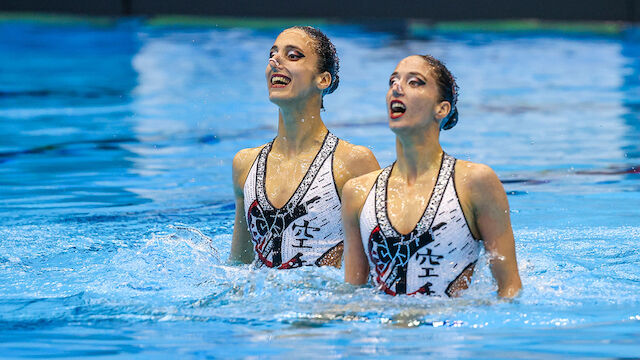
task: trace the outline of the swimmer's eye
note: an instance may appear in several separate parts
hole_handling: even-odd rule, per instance
[[[425,84],[425,82],[421,80],[416,78],[417,79],[410,79],[408,83],[410,86],[415,87],[420,86]]]
[[[287,57],[291,60],[296,60],[300,59],[304,57],[305,56],[300,53],[296,51],[292,50],[287,53]]]
[[[393,85],[397,83],[398,81],[398,79],[394,77],[392,78],[390,78],[389,82],[389,86],[390,88],[394,86]]]
[[[275,51],[270,51],[269,54],[269,59],[270,59],[275,55]]]

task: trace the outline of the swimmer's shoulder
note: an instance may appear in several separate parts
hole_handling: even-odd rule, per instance
[[[367,197],[382,170],[383,169],[378,169],[363,175],[351,179],[343,186],[343,196],[344,200],[343,206],[348,207],[350,211],[357,211],[359,213],[362,208]]]
[[[472,190],[481,190],[487,186],[499,184],[501,187],[501,183],[497,175],[493,169],[487,165],[464,160],[457,159],[455,167],[456,181],[456,186],[461,186],[470,188]]]
[[[455,167],[455,185],[458,196],[462,204],[466,203],[468,208],[476,208],[484,202],[496,200],[498,198],[506,197],[502,183],[493,169],[487,165],[463,160],[457,160]]]
[[[336,156],[337,156],[346,163],[352,165],[358,162],[363,161],[375,161],[377,162],[373,153],[370,149],[364,146],[360,145],[356,145],[342,139],[341,138],[336,149]]]
[[[233,159],[233,179],[235,189],[240,189],[244,187],[244,183],[249,172],[252,166],[258,155],[262,149],[266,144],[258,147],[250,148],[246,148],[241,150],[237,152]]]
[[[359,145],[355,145],[341,139],[338,144],[335,154],[334,170],[345,173],[345,182],[349,179],[363,175],[380,168],[380,167],[372,151],[367,147]]]

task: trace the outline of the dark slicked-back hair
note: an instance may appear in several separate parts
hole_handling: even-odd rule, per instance
[[[330,40],[323,32],[316,28],[309,26],[295,26],[290,29],[296,29],[304,32],[315,41],[315,50],[319,57],[318,70],[320,73],[327,72],[331,75],[331,84],[324,90],[322,96],[330,94],[336,90],[339,84],[339,60],[336,49],[332,42]]]
[[[457,104],[459,88],[454,77],[444,64],[442,62],[430,55],[418,55],[421,57],[432,67],[434,77],[441,97],[440,101],[448,101],[451,105],[450,113],[442,120],[441,129],[447,130],[452,128],[458,123],[458,112],[456,104]]]

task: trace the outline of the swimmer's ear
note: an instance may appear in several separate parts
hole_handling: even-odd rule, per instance
[[[328,72],[324,72],[318,75],[317,74],[316,80],[317,86],[319,90],[323,91],[329,87],[331,85],[332,81],[332,77],[330,73]]]
[[[436,105],[436,119],[439,121],[443,119],[448,115],[451,110],[451,103],[447,101],[443,101]]]

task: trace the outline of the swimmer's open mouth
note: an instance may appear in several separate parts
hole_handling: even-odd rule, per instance
[[[291,80],[289,77],[279,74],[273,74],[271,77],[271,87],[274,88],[280,88],[284,87],[289,84]]]
[[[406,106],[401,101],[397,100],[393,100],[390,104],[390,115],[391,119],[396,119],[400,117],[404,114],[406,110]]]

